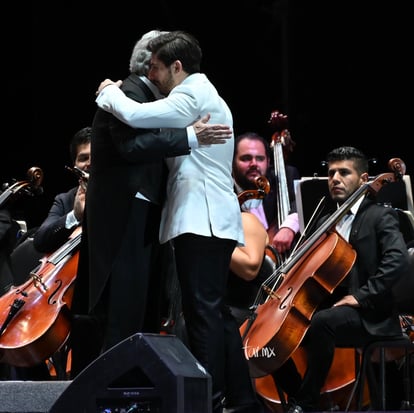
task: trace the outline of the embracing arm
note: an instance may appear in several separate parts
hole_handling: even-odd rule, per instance
[[[207,115],[188,128],[172,129],[134,129],[130,127],[113,117],[110,118],[109,125],[114,142],[122,156],[126,159],[132,162],[184,155],[189,154],[191,149],[195,149],[200,146],[225,143],[232,135],[232,129],[226,125],[218,124],[209,124],[210,115]],[[190,140],[190,134],[194,137]]]
[[[174,91],[169,94],[168,97],[149,102],[138,102],[130,98],[115,84],[109,84],[97,95],[96,102],[100,108],[112,114],[123,122],[134,128],[162,128],[185,127],[198,117],[196,101],[192,89],[181,86],[175,87]]]

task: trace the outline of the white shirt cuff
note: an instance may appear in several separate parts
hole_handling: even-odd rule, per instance
[[[65,228],[70,229],[75,226],[79,225],[80,223],[76,218],[73,210],[67,214],[65,224]]]
[[[280,227],[285,227],[289,228],[295,232],[295,234],[298,233],[300,228],[299,221],[298,213],[295,212],[288,215],[282,223]]]
[[[198,142],[195,131],[193,127],[194,126],[189,126],[185,129],[187,130],[188,142],[190,148],[192,149],[196,149],[199,147]]]

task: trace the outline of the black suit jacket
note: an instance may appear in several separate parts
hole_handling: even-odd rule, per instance
[[[129,212],[136,193],[139,192],[152,202],[161,206],[164,200],[167,171],[164,157],[184,155],[190,152],[186,130],[133,129],[116,119],[113,115],[98,108],[93,121],[91,148],[91,166],[86,199],[86,213],[87,231],[83,232],[82,238],[88,238],[89,270],[90,275],[89,296],[89,305],[92,309],[99,300],[111,272],[111,267],[121,246],[127,229]],[[146,102],[156,100],[150,90],[137,75],[131,74],[123,83],[122,88],[126,95],[139,102]],[[159,225],[159,220],[154,220],[154,225]]]
[[[75,187],[66,192],[58,194],[55,198],[47,216],[35,233],[33,241],[35,247],[37,251],[45,253],[52,253],[65,243],[76,228],[76,226],[69,229],[65,227],[66,218],[68,213],[73,210],[75,197],[78,187]]]
[[[374,335],[385,336],[401,334],[401,329],[392,291],[392,287],[398,282],[399,278],[405,275],[409,264],[407,248],[403,236],[399,229],[398,213],[392,208],[377,204],[373,201],[367,198],[361,203],[352,225],[349,242],[356,252],[356,259],[354,265],[342,284],[347,288],[347,292],[355,296],[361,306],[361,319],[367,331]]]

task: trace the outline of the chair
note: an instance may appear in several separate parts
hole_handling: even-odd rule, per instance
[[[392,289],[395,303],[400,314],[414,314],[414,247],[410,247],[412,248],[408,248],[409,260],[409,267],[407,273],[402,276]]]
[[[403,338],[388,339],[384,339],[371,342],[362,349],[360,363],[354,386],[347,404],[346,411],[348,411],[351,403],[355,396],[357,401],[357,408],[361,409],[363,391],[365,383],[367,377],[370,393],[371,402],[377,405],[378,409],[385,410],[386,406],[386,351],[396,350],[400,349],[404,358],[404,370],[403,374],[404,392],[404,399],[401,407],[410,406],[411,380],[410,367],[412,356],[414,352],[414,345],[411,331],[405,330]],[[414,248],[409,248],[409,268],[407,272],[393,288],[393,293],[398,310],[402,314],[414,314]],[[379,363],[379,384],[373,372],[373,362]],[[380,356],[373,359],[375,350]],[[401,314],[400,318],[405,316]]]
[[[14,280],[14,285],[18,286],[26,282],[30,277],[30,272],[34,269],[40,264],[40,260],[44,255],[36,250],[33,244],[33,237],[29,236],[16,247],[12,252],[10,256]]]
[[[386,354],[386,350],[401,350],[403,358],[403,375],[404,397],[401,404],[401,410],[410,410],[411,398],[411,386],[410,367],[412,356],[414,352],[414,343],[410,337],[404,334],[402,337],[376,340],[366,345],[362,350],[357,376],[346,407],[344,411],[348,412],[352,401],[356,396],[356,410],[362,410],[362,400],[365,383],[365,379],[367,379],[370,396],[370,403],[372,408],[384,411],[386,410],[386,365],[387,359]],[[373,367],[374,363],[379,363],[379,379],[375,377]],[[375,354],[376,350],[379,354]]]

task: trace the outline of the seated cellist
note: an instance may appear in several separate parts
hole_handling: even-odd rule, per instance
[[[335,347],[362,347],[368,342],[379,338],[401,336],[402,332],[397,311],[393,304],[392,287],[408,268],[408,257],[407,248],[399,228],[398,216],[395,209],[378,204],[367,195],[363,195],[354,203],[347,214],[336,223],[336,231],[356,250],[356,260],[348,274],[334,291],[328,302],[323,302],[323,308],[318,308],[311,320],[310,325],[301,343],[307,353],[307,366],[301,386],[294,396],[290,397],[288,413],[300,413],[320,410],[320,392],[332,363]],[[368,182],[368,160],[360,150],[346,146],[334,149],[327,155],[328,187],[331,198],[339,207],[362,186]],[[329,216],[318,221],[321,225]]]

